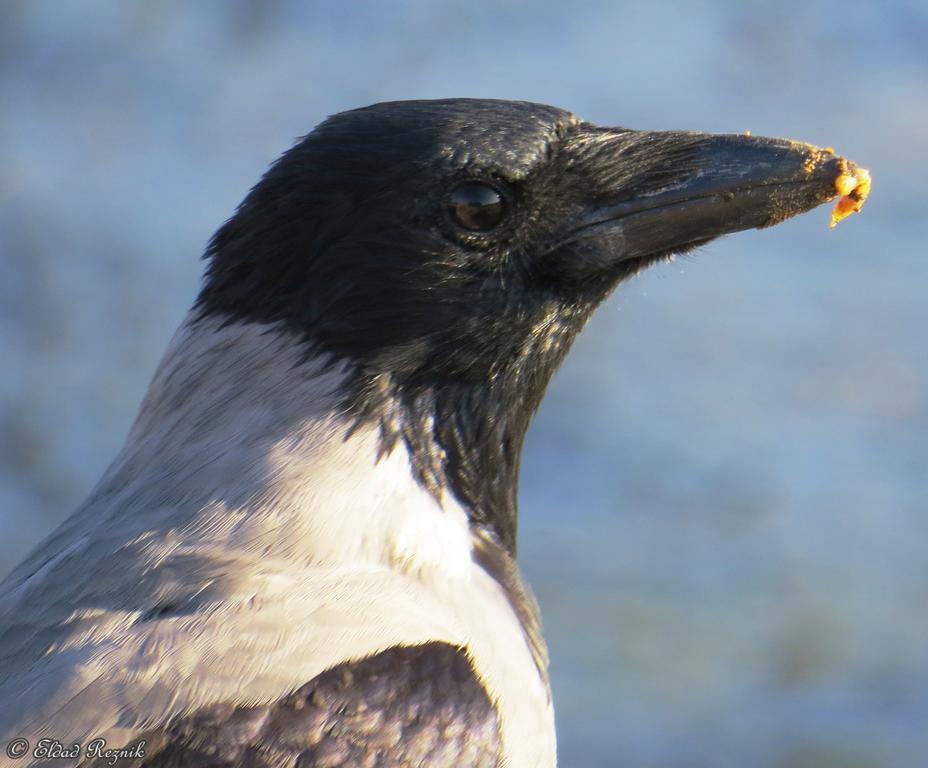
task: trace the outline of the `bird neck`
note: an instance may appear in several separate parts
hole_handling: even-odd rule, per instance
[[[157,539],[163,509],[169,509],[171,543],[229,556],[321,568],[386,568],[429,580],[467,584],[477,568],[497,582],[519,621],[543,679],[546,675],[546,656],[535,600],[523,583],[511,549],[504,545],[506,531],[515,532],[515,497],[519,449],[525,432],[515,417],[529,419],[492,391],[452,387],[398,391],[380,378],[361,387],[357,366],[323,353],[311,354],[300,335],[274,325],[192,315],[178,330],[156,372],[124,448],[84,507],[92,511],[99,497],[118,498],[123,524]]]
[[[383,465],[399,461],[408,467],[407,475],[440,505],[451,503],[465,511],[471,529],[515,555],[519,464],[526,431],[549,378],[562,354],[540,365],[532,354],[559,346],[538,342],[512,356],[512,363],[483,380],[452,378],[424,380],[371,371],[343,357],[327,353],[298,333],[280,325],[193,314],[178,331],[158,369],[129,438],[129,445],[147,446],[164,460],[236,470],[229,461],[266,466],[271,455],[286,455],[290,465],[319,464],[319,452],[345,445],[368,450],[368,441],[374,441],[372,461]],[[368,476],[359,460],[357,472]]]

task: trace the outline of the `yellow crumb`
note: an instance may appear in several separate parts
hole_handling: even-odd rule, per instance
[[[845,172],[840,175],[835,181],[835,189],[837,193],[843,197],[847,195],[857,187],[858,181],[856,176]]]
[[[840,221],[854,213],[859,212],[870,191],[871,185],[871,178],[869,172],[862,168],[855,168],[853,172],[843,171],[835,181],[835,190],[840,197],[832,213],[829,227],[833,229]]]

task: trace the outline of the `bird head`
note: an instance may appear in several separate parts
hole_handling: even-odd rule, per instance
[[[376,420],[382,428],[385,451],[405,441],[420,481],[438,494],[449,490],[470,509],[474,520],[510,549],[514,549],[516,488],[521,441],[550,378],[593,310],[622,280],[664,257],[691,249],[729,232],[772,225],[836,197],[838,179],[854,176],[854,165],[828,151],[792,141],[747,136],[600,128],[553,107],[522,102],[460,99],[385,103],[332,116],[275,162],[209,244],[207,276],[198,303],[200,312],[241,321],[282,324],[304,338],[307,348],[351,362],[356,372],[346,406],[360,420]]]

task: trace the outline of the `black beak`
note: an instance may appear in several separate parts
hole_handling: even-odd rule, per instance
[[[740,135],[616,132],[617,162],[628,164],[631,154],[638,168],[631,197],[628,183],[619,183],[611,200],[600,191],[598,202],[587,211],[569,237],[571,241],[608,237],[621,261],[651,257],[684,250],[727,233],[770,226],[842,196],[832,223],[860,206],[869,189],[869,174],[832,151],[793,141]],[[635,136],[629,150],[628,136]]]

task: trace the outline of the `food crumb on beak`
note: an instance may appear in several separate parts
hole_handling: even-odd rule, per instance
[[[839,222],[852,214],[860,211],[864,202],[869,194],[871,186],[871,178],[869,172],[862,168],[856,168],[852,171],[845,170],[835,179],[835,190],[840,197],[832,213],[829,228],[834,229]]]

